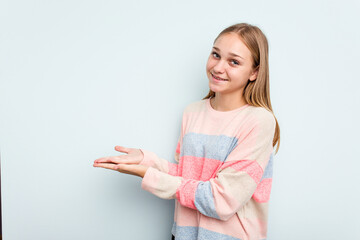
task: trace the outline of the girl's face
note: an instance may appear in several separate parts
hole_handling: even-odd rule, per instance
[[[226,33],[219,37],[214,44],[206,66],[206,71],[209,81],[209,87],[213,92],[226,93],[235,92],[237,91],[242,94],[243,88],[247,85],[248,80],[252,81],[256,79],[257,75],[257,71],[253,71],[252,64],[251,52],[240,39],[236,33]]]

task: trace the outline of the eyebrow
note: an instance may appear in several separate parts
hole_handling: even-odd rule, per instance
[[[237,57],[239,57],[245,60],[244,58],[238,55],[233,53],[228,53],[231,55]],[[220,52],[220,49],[216,47],[213,47],[214,49]]]

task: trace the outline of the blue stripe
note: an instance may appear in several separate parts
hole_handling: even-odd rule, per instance
[[[209,181],[204,182],[200,181],[197,187],[195,195],[195,199],[194,203],[198,211],[204,215],[210,217],[218,219],[220,219],[220,218],[217,213],[215,208],[214,199],[211,186]]]
[[[177,226],[175,222],[174,221],[173,227],[171,232],[174,235],[176,240],[242,240],[238,238],[237,238],[227,235],[208,230],[201,227],[181,226]]]
[[[261,180],[265,178],[272,178],[273,174],[273,152],[270,156],[270,158],[266,167],[263,175],[261,179]]]
[[[183,138],[182,147],[180,152],[180,156],[190,156],[215,159],[224,162],[227,157],[233,150],[236,146],[239,140],[235,137],[231,137],[224,135],[210,135],[190,132],[185,134]]]

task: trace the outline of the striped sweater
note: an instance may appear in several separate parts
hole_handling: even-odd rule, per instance
[[[149,166],[149,167],[141,182],[141,188],[163,199],[175,199],[174,223],[172,229],[172,233],[177,240],[193,240],[197,239],[210,240],[253,240],[266,239],[267,233],[268,205],[270,195],[272,180],[273,150],[272,146],[276,123],[273,114],[264,108],[252,106],[248,104],[236,109],[224,112],[213,109],[210,103],[210,98],[190,103],[183,111],[181,130],[175,153],[175,162],[170,162],[145,149],[141,149],[144,155],[144,160],[139,164]]]

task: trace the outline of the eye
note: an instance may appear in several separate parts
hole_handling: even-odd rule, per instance
[[[234,65],[239,65],[239,62],[235,60],[231,60],[231,63]]]
[[[213,57],[218,58],[220,57],[217,53],[213,51],[212,53]]]

